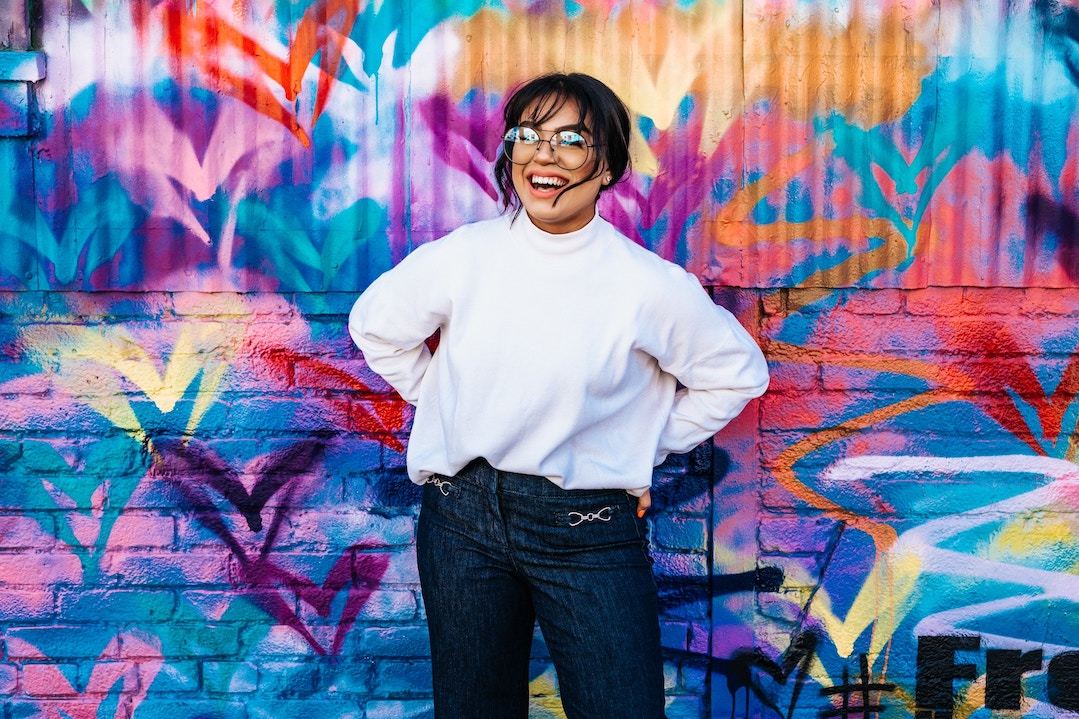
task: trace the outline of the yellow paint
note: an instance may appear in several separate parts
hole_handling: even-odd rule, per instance
[[[787,118],[799,121],[837,111],[849,121],[867,128],[902,117],[921,93],[921,80],[934,69],[935,51],[921,44],[911,31],[911,27],[929,27],[936,23],[932,6],[921,7],[920,15],[912,17],[903,7],[892,8],[881,17],[867,17],[861,13],[861,3],[851,6],[854,13],[847,23],[836,22],[830,12],[820,11],[800,23],[792,21],[788,13],[755,11],[748,4],[745,16],[745,93],[750,102],[765,98]]]
[[[840,657],[851,657],[856,640],[868,628],[872,627],[868,656],[870,663],[874,663],[909,610],[913,593],[922,568],[921,558],[911,553],[896,554],[885,552],[880,554],[858,593],[846,616],[842,620],[832,611],[830,598],[823,588],[818,592],[810,608],[810,614],[820,621]]]
[[[990,559],[998,559],[1012,557],[1022,557],[1040,553],[1047,549],[1076,543],[1075,529],[1071,522],[1060,516],[1051,517],[1038,513],[1028,513],[1011,519],[990,541],[988,547]]]
[[[120,325],[81,326],[37,326],[26,329],[22,339],[43,365],[52,370],[57,387],[95,410],[117,427],[142,442],[148,439],[127,396],[134,389],[153,403],[163,415],[171,411],[188,390],[194,388],[192,409],[183,433],[192,434],[215,399],[230,362],[243,341],[246,323],[231,316],[228,323],[215,322],[202,318],[162,323],[154,331],[154,344],[159,346],[162,334],[175,336],[166,357],[154,357],[137,339],[138,330]],[[239,297],[220,299],[222,314],[246,313]]]
[[[741,8],[739,3],[700,2],[683,9],[673,3],[661,6],[640,2],[626,6],[611,15],[607,6],[587,7],[580,15],[569,19],[560,6],[542,14],[485,9],[458,27],[464,50],[449,84],[454,97],[460,98],[476,87],[501,92],[545,71],[577,71],[591,74],[609,84],[635,113],[649,117],[660,131],[672,126],[685,95],[692,94],[704,126],[700,151],[710,155],[734,120],[742,114]],[[631,143],[635,169],[653,175],[660,169],[645,141],[638,134]],[[492,58],[509,58],[504,62],[492,62]]]
[[[777,165],[760,178],[743,186],[716,214],[711,223],[711,235],[718,244],[748,249],[759,244],[778,244],[801,239],[823,244],[838,237],[875,238],[882,240],[877,247],[858,252],[833,266],[816,271],[799,284],[810,289],[800,295],[802,303],[812,302],[832,293],[834,288],[848,284],[851,278],[862,277],[877,271],[896,268],[909,258],[907,241],[890,220],[862,216],[840,219],[815,218],[807,222],[780,221],[764,224],[751,221],[750,215],[757,204],[771,193],[784,190],[792,180],[822,162],[821,157],[831,153],[833,148],[829,138],[825,137],[821,143],[809,143],[780,159]],[[800,309],[796,302],[790,309]]]
[[[556,674],[552,664],[545,671],[530,682],[529,687],[530,700],[529,715],[530,719],[567,719],[557,692]]]

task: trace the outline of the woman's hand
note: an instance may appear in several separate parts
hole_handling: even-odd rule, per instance
[[[651,501],[650,490],[646,490],[646,492],[638,498],[638,505],[636,514],[638,518],[643,518],[647,511],[651,505]]]

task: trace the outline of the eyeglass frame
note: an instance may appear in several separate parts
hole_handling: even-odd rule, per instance
[[[538,153],[541,143],[547,143],[550,147],[555,164],[565,170],[572,171],[579,169],[587,164],[589,152],[586,152],[584,161],[575,167],[569,168],[560,164],[558,160],[558,151],[553,141],[561,132],[573,132],[585,140],[584,135],[579,132],[572,126],[566,126],[550,131],[552,134],[550,138],[544,139],[539,128],[526,124],[518,124],[506,131],[501,138],[500,145],[502,153],[512,165],[521,166],[526,165],[533,160]],[[535,145],[534,156],[524,163],[518,163],[513,160],[511,154],[507,152],[507,135],[519,128],[526,128],[535,132],[539,138]],[[585,146],[589,151],[593,148],[605,146],[605,143],[590,143],[584,142]]]

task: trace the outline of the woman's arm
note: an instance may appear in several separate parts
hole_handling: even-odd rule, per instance
[[[687,452],[712,436],[738,415],[749,401],[763,394],[768,387],[768,369],[763,353],[747,332],[727,310],[714,304],[695,277],[681,269],[671,266],[672,281],[653,305],[654,315],[651,319],[643,348],[657,360],[661,369],[677,378],[685,387],[676,393],[674,405],[660,437],[654,463],[660,464],[669,453]]]
[[[382,377],[408,402],[415,405],[418,400],[421,381],[431,360],[431,354],[424,341],[449,318],[450,301],[445,288],[445,276],[452,268],[439,264],[445,261],[444,240],[438,240],[421,246],[371,284],[355,303],[350,313],[348,327],[350,335],[362,352],[369,367]]]

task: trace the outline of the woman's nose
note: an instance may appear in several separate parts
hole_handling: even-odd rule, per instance
[[[552,162],[555,158],[555,153],[552,145],[550,141],[541,139],[536,151],[536,158],[538,159],[542,158],[545,162]]]

